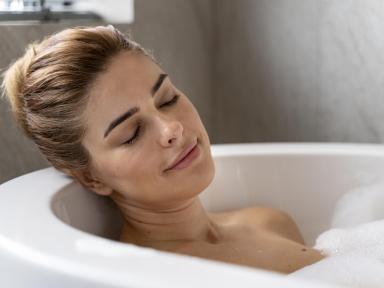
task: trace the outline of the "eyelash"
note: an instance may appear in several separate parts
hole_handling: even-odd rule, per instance
[[[136,141],[138,136],[139,136],[141,129],[141,125],[139,124],[136,129],[134,135],[128,140],[122,143],[122,145],[131,145]],[[179,99],[179,95],[176,94],[170,101],[166,102],[158,107],[161,107],[159,108],[166,106],[171,106],[177,103],[178,99]]]

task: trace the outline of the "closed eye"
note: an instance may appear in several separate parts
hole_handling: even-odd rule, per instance
[[[136,141],[138,137],[141,133],[141,125],[139,124],[136,129],[133,136],[129,139],[126,141],[121,144],[123,145],[131,145]],[[179,99],[179,97],[181,96],[176,94],[171,100],[164,103],[160,105],[160,108],[168,106],[172,106],[172,105],[176,104]]]
[[[123,145],[130,145],[134,143],[140,132],[141,126],[140,124],[139,124],[136,129],[134,134],[131,138],[126,141],[121,144]]]
[[[160,105],[160,108],[166,106],[170,106],[174,104],[178,101],[179,97],[180,96],[176,94],[171,100]]]

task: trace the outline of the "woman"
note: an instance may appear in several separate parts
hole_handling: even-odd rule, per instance
[[[35,142],[42,153],[54,167],[73,177],[85,187],[98,194],[111,197],[123,214],[125,221],[120,240],[129,243],[161,250],[287,273],[292,272],[323,258],[319,251],[306,246],[294,221],[282,211],[266,207],[250,207],[239,210],[210,213],[205,211],[198,196],[211,182],[214,176],[214,165],[211,155],[209,138],[196,110],[183,92],[176,88],[171,79],[148,51],[113,27],[112,25],[92,27],[81,26],[65,30],[29,45],[24,56],[20,58],[5,71],[3,84],[4,94],[9,100],[16,120],[27,136]]]

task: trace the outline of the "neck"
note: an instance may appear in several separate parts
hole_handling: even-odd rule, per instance
[[[136,244],[148,246],[157,243],[196,241],[202,241],[216,244],[219,240],[219,235],[217,227],[203,207],[199,197],[195,197],[171,208],[165,209],[149,209],[128,204],[123,201],[114,200],[119,207],[124,217],[124,224],[122,236],[123,241],[132,242]]]

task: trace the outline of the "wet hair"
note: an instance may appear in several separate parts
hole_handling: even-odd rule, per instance
[[[46,37],[40,42],[36,41],[31,43],[26,47],[25,54],[9,65],[3,74],[2,91],[2,96],[8,99],[14,117],[18,125],[27,137],[33,140],[41,152],[54,167],[68,174],[72,171],[86,171],[90,163],[90,155],[86,148],[81,143],[86,129],[82,117],[91,87],[98,74],[106,70],[112,57],[122,51],[130,51],[146,55],[155,61],[153,54],[136,43],[130,36],[126,36],[111,25],[106,26],[79,26],[63,30],[55,34]]]

